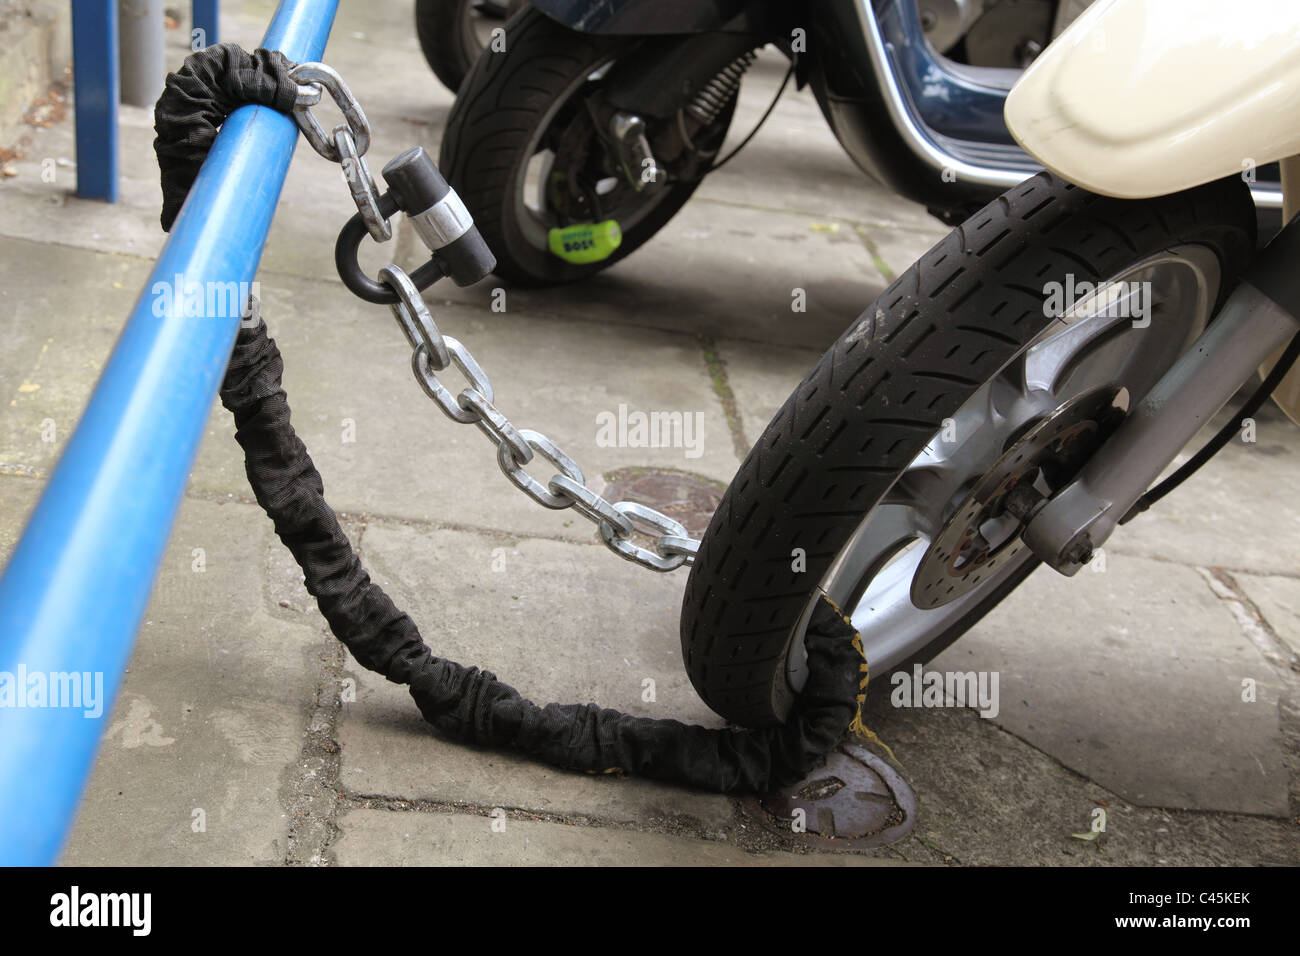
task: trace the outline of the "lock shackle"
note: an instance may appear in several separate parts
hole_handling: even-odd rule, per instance
[[[390,305],[399,302],[399,297],[393,288],[369,277],[360,266],[358,256],[360,244],[370,233],[359,211],[351,217],[340,232],[335,247],[335,262],[338,273],[345,286],[362,300],[374,303]],[[432,258],[409,275],[417,290],[424,291],[445,275],[439,260]],[[401,210],[390,189],[379,197],[377,206],[384,219],[389,219]]]

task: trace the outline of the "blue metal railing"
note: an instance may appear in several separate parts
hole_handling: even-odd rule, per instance
[[[77,167],[77,195],[81,198],[116,203],[119,191],[118,124],[118,106],[120,90],[119,10],[117,1],[72,0],[71,9],[74,74],[74,101]],[[219,42],[219,0],[192,0],[192,26],[198,32],[190,42],[209,47]],[[158,22],[157,28],[160,34],[164,27]]]
[[[185,318],[183,297],[158,297],[157,284],[173,287],[177,275],[208,288],[253,281],[297,138],[294,119],[269,109],[249,106],[236,111],[224,124],[92,395],[0,580],[0,864],[48,864],[55,860],[72,821],[139,627],[207,418],[234,343],[240,316]],[[262,43],[299,62],[321,59],[339,0],[282,0]],[[102,675],[103,707],[100,716],[88,716],[86,707],[50,706],[57,685],[63,705],[70,701],[71,674]]]
[[[191,7],[193,28],[204,30],[203,39],[203,46],[217,45],[220,41],[218,24],[219,4],[218,0],[193,0]]]
[[[72,3],[72,34],[74,70],[75,145],[77,165],[77,196],[86,199],[97,199],[115,203],[118,197],[119,165],[118,151],[119,49],[118,3],[114,0],[106,3]]]

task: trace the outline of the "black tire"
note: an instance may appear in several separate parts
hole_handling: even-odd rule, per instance
[[[483,49],[467,27],[467,21],[474,16],[474,0],[416,0],[415,17],[417,36],[424,58],[439,80],[453,92],[457,92]]]
[[[881,500],[903,469],[938,435],[943,421],[1049,323],[1039,291],[1045,282],[1070,272],[1096,282],[1172,244],[1199,243],[1216,252],[1222,272],[1221,297],[1231,288],[1254,249],[1255,215],[1247,189],[1236,177],[1158,199],[1134,201],[1096,196],[1043,172],[990,203],[942,240],[893,283],[829,350],[784,404],[748,455],[711,520],[687,583],[681,618],[681,642],[686,669],[699,695],[719,714],[738,725],[768,726],[785,720],[795,695],[786,678],[786,663],[797,622],[825,571],[864,515]],[[926,645],[908,663],[930,659],[988,612],[1033,570],[1027,565],[951,628]],[[792,547],[805,548],[807,571],[797,574],[791,567]]]
[[[672,218],[698,186],[698,179],[675,182],[663,187],[663,196],[636,224],[623,227],[621,244],[606,260],[587,264],[571,264],[530,242],[521,228],[514,186],[531,156],[529,150],[548,111],[575,84],[608,59],[624,55],[637,41],[631,38],[590,35],[569,30],[532,8],[526,8],[507,23],[505,52],[479,58],[466,79],[450,115],[440,150],[439,166],[470,211],[497,260],[496,275],[516,286],[547,286],[577,281],[613,265],[641,246]],[[723,130],[731,112],[729,107],[720,123]]]

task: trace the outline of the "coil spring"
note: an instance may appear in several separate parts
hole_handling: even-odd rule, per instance
[[[749,51],[736,59],[707,82],[687,105],[686,111],[703,125],[708,126],[717,118],[736,93],[742,76],[747,69],[755,60],[757,55],[755,51]]]

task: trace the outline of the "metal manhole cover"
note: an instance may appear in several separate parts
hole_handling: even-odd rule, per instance
[[[726,486],[685,472],[645,468],[624,468],[606,475],[607,487],[601,495],[610,501],[637,501],[654,507],[685,526],[690,536],[699,538],[704,532],[721,499]]]
[[[769,830],[786,834],[794,832],[799,841],[826,848],[854,849],[884,846],[900,841],[911,832],[916,822],[917,808],[915,795],[905,780],[885,761],[857,743],[846,741],[828,755],[824,765],[793,785],[781,791],[759,797],[746,798],[745,805]],[[796,822],[804,828],[802,832],[795,827]]]

